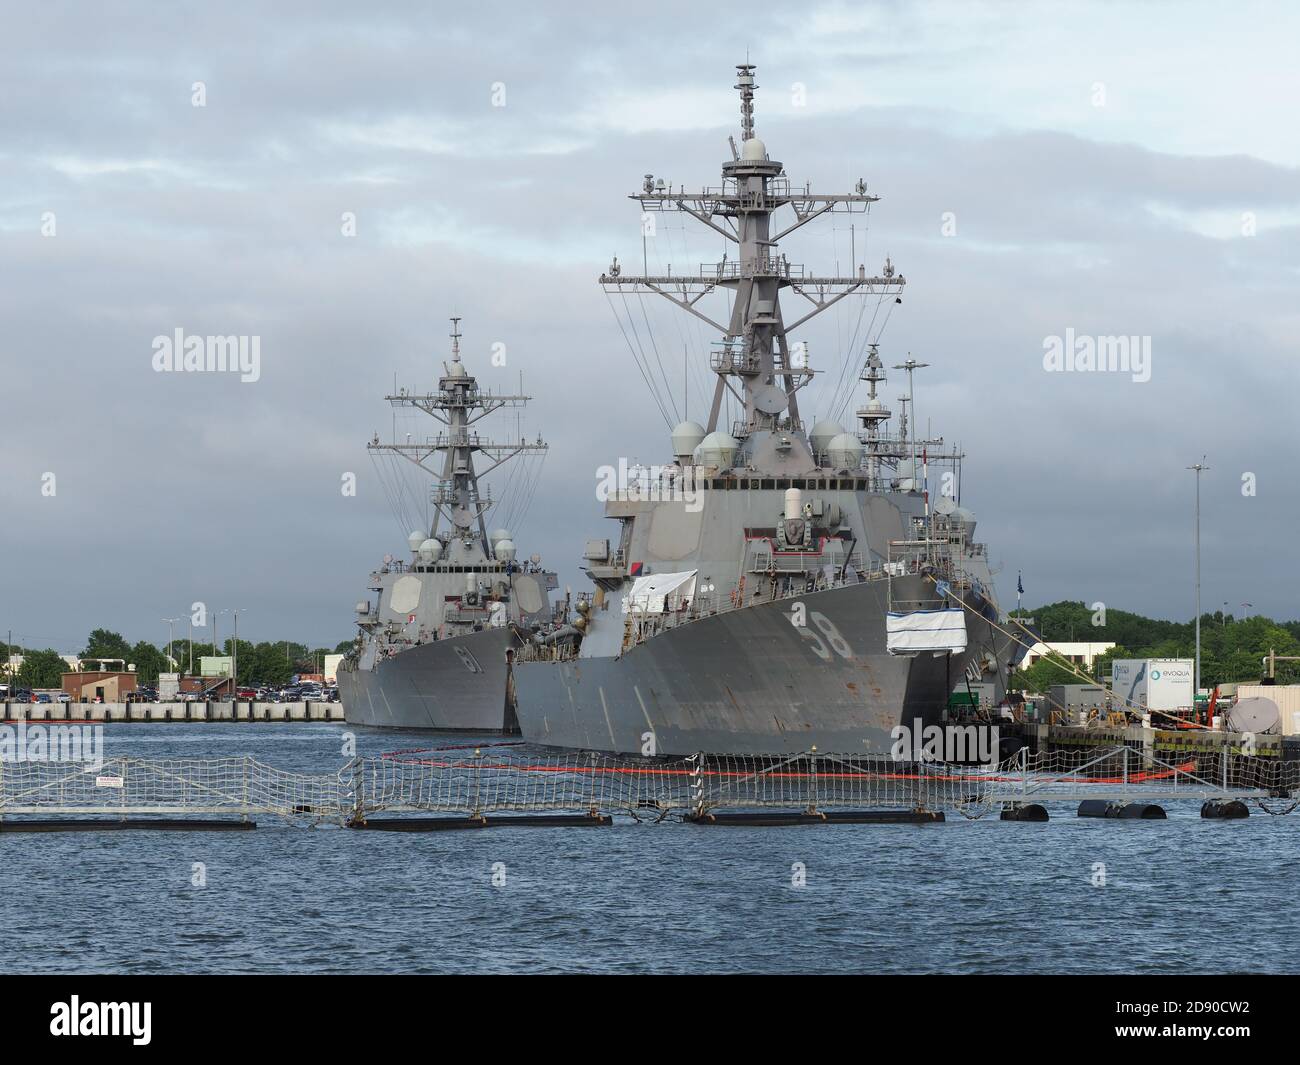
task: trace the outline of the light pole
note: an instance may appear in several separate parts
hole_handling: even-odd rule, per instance
[[[169,625],[169,635],[167,651],[168,663],[168,668],[169,672],[174,667],[175,663],[172,657],[174,629],[174,623],[180,619],[175,618],[160,619]]]
[[[220,615],[230,611],[228,609],[224,609],[213,614],[213,643],[214,657],[220,657],[220,648],[218,642],[218,619]]]
[[[1210,469],[1205,463],[1205,455],[1201,462],[1185,468],[1196,473],[1195,535],[1195,586],[1196,608],[1195,631],[1195,693],[1199,694],[1201,683],[1201,635],[1200,631],[1201,611],[1200,537],[1200,477],[1202,472]]]
[[[238,681],[237,665],[238,647],[237,627],[238,621],[238,615],[243,608],[237,608],[233,610],[234,624],[234,633],[232,645],[232,680],[235,690],[235,695],[237,699]]]

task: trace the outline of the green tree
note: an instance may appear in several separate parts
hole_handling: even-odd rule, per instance
[[[1105,625],[1093,626],[1094,612],[1082,602],[1059,602],[1031,611],[1046,642],[1083,641],[1114,641],[1118,646],[1099,658],[1094,668],[1094,675],[1109,676],[1114,658],[1193,658],[1195,651],[1195,622],[1177,622],[1150,618],[1118,609],[1105,610]],[[1228,682],[1257,682],[1263,674],[1262,660],[1272,648],[1279,655],[1300,655],[1300,622],[1279,623],[1261,616],[1238,620],[1220,611],[1201,616],[1202,685],[1209,687]],[[1300,663],[1278,663],[1277,678],[1279,683],[1300,683]]]
[[[1087,680],[1078,674],[1086,672],[1083,667],[1072,663],[1057,654],[1049,652],[1026,669],[1016,669],[1010,680],[1010,687],[1018,690],[1045,694],[1053,685],[1087,683]]]
[[[132,648],[121,634],[110,630],[100,628],[92,631],[88,639],[86,647],[79,656],[83,659],[120,659],[125,662],[131,659]]]
[[[128,661],[135,665],[138,679],[142,684],[155,685],[161,672],[171,672],[166,653],[147,641],[140,641],[129,650]],[[176,654],[175,646],[172,654]]]
[[[293,671],[292,664],[284,655],[284,643],[261,642],[246,649],[241,640],[239,666],[240,682],[279,685],[287,683]]]
[[[16,679],[16,669],[11,673],[10,662],[11,656],[21,656],[26,654],[21,646],[0,641],[0,648],[4,649],[0,656],[0,682],[7,684]]]
[[[23,663],[18,675],[19,681],[31,688],[60,688],[62,673],[68,671],[68,667],[58,652],[52,649],[25,652]]]

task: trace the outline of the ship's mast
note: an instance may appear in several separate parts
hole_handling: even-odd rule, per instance
[[[897,364],[892,368],[906,371],[908,379],[908,391],[907,402],[910,406],[912,419],[914,426],[911,439],[910,463],[908,476],[914,479],[917,477],[916,469],[917,451],[917,436],[920,428],[916,425],[916,415],[914,403],[914,371],[919,368],[925,368],[930,364],[917,362],[909,355],[905,363]],[[906,417],[904,417],[902,435],[905,441],[907,437],[906,426]]]
[[[798,434],[802,454],[792,461],[812,464],[799,416],[797,392],[812,379],[812,369],[793,360],[789,335],[851,293],[896,295],[906,283],[888,264],[884,276],[868,277],[864,266],[856,266],[856,277],[820,275],[787,261],[777,250],[780,241],[823,213],[863,213],[878,197],[868,194],[862,179],[850,194],[814,194],[809,186],[793,189],[781,163],[772,159],[754,131],[754,65],[738,64],[736,87],[740,95],[742,148],[722,165],[723,186],[690,193],[647,176],[641,192],[629,198],[639,200],[644,212],[683,211],[737,245],[736,259],[702,265],[697,275],[629,276],[613,266],[599,279],[608,292],[628,287],[657,293],[718,331],[723,337],[710,362],[718,377],[706,429],[715,432],[727,389],[743,404],[743,419],[727,429],[744,440],[750,465],[771,462],[775,453],[761,446],[763,438],[775,433]],[[718,323],[699,308],[702,298],[720,288],[734,293],[730,322]],[[781,290],[789,289],[811,304],[802,316],[787,324],[780,305]],[[774,215],[788,205],[795,216],[785,226],[773,226]],[[790,446],[783,442],[781,454],[789,456]]]
[[[882,438],[881,431],[884,422],[891,418],[891,413],[878,398],[878,385],[887,380],[879,354],[877,343],[869,344],[867,359],[859,379],[868,383],[868,404],[856,412],[863,425],[862,438],[866,451],[869,480],[873,490],[880,490],[882,483],[882,459],[887,454],[886,443]]]
[[[507,395],[481,390],[461,362],[459,317],[452,318],[450,363],[444,362],[438,392],[419,394],[404,391],[384,397],[395,407],[414,407],[443,423],[447,430],[418,443],[381,443],[377,437],[367,446],[371,452],[386,451],[396,453],[437,478],[430,495],[436,511],[429,536],[436,536],[442,519],[446,518],[455,536],[466,538],[476,525],[484,553],[488,543],[484,517],[493,504],[490,493],[480,493],[479,480],[521,452],[545,452],[549,446],[540,439],[535,442],[494,443],[469,428],[487,415],[506,407],[522,408],[532,397],[519,394]],[[483,453],[493,460],[485,469],[475,470],[474,453]],[[434,465],[435,455],[444,455],[440,467]]]

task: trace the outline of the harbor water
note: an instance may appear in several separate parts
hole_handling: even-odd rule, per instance
[[[712,827],[617,820],[613,827],[502,828],[421,834],[351,831],[328,824],[306,830],[262,818],[255,833],[184,832],[0,834],[0,889],[10,904],[0,945],[2,971],[36,973],[794,972],[1110,973],[1295,972],[1300,919],[1290,898],[1300,860],[1300,812],[1278,818],[1254,809],[1247,821],[1203,822],[1197,803],[1171,803],[1167,822],[1079,820],[1070,806],[1055,806],[1046,825],[950,818],[939,825]],[[105,727],[105,756],[214,758],[248,754],[277,767],[321,774],[342,765],[344,736],[355,735],[360,754],[464,741],[461,737],[345,729],[341,724],[113,725]]]

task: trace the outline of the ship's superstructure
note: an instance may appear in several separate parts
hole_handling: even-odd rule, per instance
[[[861,180],[849,194],[822,194],[794,186],[754,131],[754,66],[738,66],[742,142],[722,168],[722,184],[691,193],[648,176],[636,198],[645,214],[679,210],[724,237],[735,252],[693,274],[627,275],[615,259],[600,281],[607,291],[654,292],[720,333],[709,360],[717,379],[706,426],[684,421],[672,431],[673,462],[645,472],[608,499],[606,515],[620,522],[617,538],[588,541],[584,563],[596,591],[578,601],[565,624],[542,635],[519,627],[513,667],[523,737],[544,744],[650,754],[782,753],[809,749],[855,753],[888,751],[896,724],[938,720],[968,673],[1004,679],[1009,640],[1001,633],[984,546],[973,542],[974,518],[959,505],[961,453],[937,439],[920,439],[902,417],[897,434],[877,387],[887,380],[877,346],[870,345],[861,373],[868,395],[854,432],[828,418],[806,427],[798,401],[816,373],[798,329],[851,294],[900,301],[905,282],[889,259],[874,277],[860,264],[848,276],[820,273],[789,261],[778,246],[788,236],[824,214],[864,212],[876,199]],[[709,316],[705,297],[725,292],[731,315],[724,321]],[[912,372],[924,365],[908,357],[905,409],[913,404]],[[723,411],[729,395],[740,413],[726,425]],[[781,295],[802,301],[789,321]]]
[[[451,353],[435,392],[418,393],[404,390],[385,397],[393,407],[423,412],[441,424],[437,432],[420,440],[381,442],[377,434],[367,446],[372,454],[397,454],[431,475],[432,525],[408,535],[409,560],[386,556],[382,566],[370,575],[370,597],[357,604],[358,645],[339,670],[339,687],[347,722],[378,726],[508,732],[517,730],[506,659],[511,624],[547,624],[553,619],[549,593],[557,587],[555,574],[542,569],[538,555],[521,562],[509,530],[488,530],[487,517],[495,502],[481,479],[513,457],[547,450],[545,442],[517,440],[497,444],[479,433],[476,423],[496,411],[523,406],[530,397],[483,390],[461,361],[459,319],[452,318]],[[476,468],[476,454],[489,460],[485,468]]]

